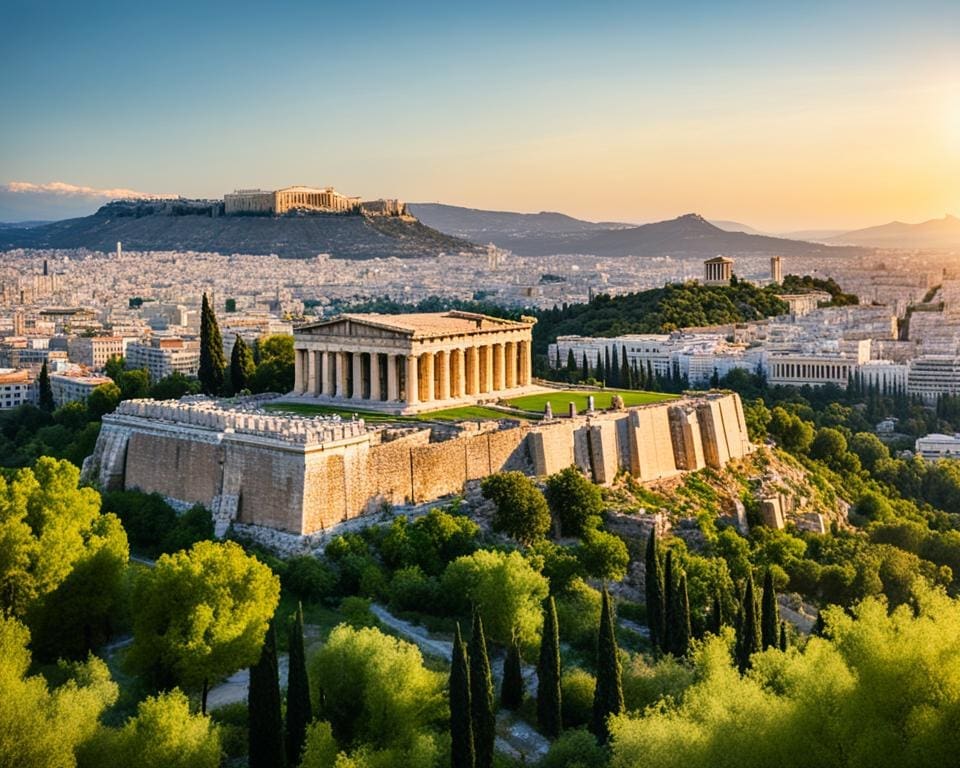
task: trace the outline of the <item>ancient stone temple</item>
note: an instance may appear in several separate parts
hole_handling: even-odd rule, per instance
[[[532,387],[532,319],[513,321],[467,312],[452,312],[393,315],[375,314],[344,314],[330,319],[305,325],[295,329],[295,383],[290,398],[314,400],[335,405],[400,413],[410,413],[498,399]]]

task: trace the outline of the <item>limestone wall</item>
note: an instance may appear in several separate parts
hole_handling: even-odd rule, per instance
[[[217,532],[222,534],[230,523],[268,527],[298,535],[312,534],[389,504],[421,503],[463,490],[465,483],[505,470],[518,470],[530,475],[548,475],[574,464],[600,484],[611,483],[619,470],[626,470],[645,482],[708,466],[716,467],[751,450],[738,396],[712,394],[676,402],[484,431],[466,431],[448,440],[426,428],[367,432],[362,422],[317,421],[219,410],[203,403],[188,403],[186,408],[133,401],[105,418],[96,450],[84,465],[84,476],[104,488],[137,488],[191,504],[201,503],[213,510]]]

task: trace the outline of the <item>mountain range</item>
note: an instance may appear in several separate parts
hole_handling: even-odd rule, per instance
[[[960,249],[960,218],[946,214],[943,218],[930,220],[915,224],[896,221],[883,225],[843,233],[830,238],[828,242],[842,244],[888,248],[917,249]]]
[[[709,257],[721,253],[730,255],[760,253],[788,255],[845,254],[858,250],[847,247],[833,247],[818,243],[786,239],[760,234],[751,228],[735,222],[710,223],[698,214],[690,213],[671,220],[640,225],[610,222],[588,222],[555,212],[529,214],[487,211],[432,203],[414,203],[407,206],[425,224],[444,232],[480,243],[490,243],[527,257],[568,253],[589,254],[601,257],[644,256]]]

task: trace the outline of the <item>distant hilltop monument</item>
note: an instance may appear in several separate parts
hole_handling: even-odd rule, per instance
[[[224,195],[224,215],[251,215],[278,216],[297,211],[336,214],[360,213],[372,216],[391,216],[412,218],[403,202],[396,199],[381,199],[364,201],[360,198],[343,195],[331,187],[320,188],[305,186],[294,186],[272,191],[257,189],[239,189]]]

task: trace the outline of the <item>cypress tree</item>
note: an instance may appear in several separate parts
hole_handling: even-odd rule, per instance
[[[688,653],[691,635],[690,610],[685,575],[681,571],[677,587],[672,596],[673,606],[671,613],[671,619],[673,623],[668,633],[671,641],[670,652],[677,657],[683,657]]]
[[[224,372],[226,365],[223,353],[222,339],[214,312],[204,292],[202,301],[201,316],[200,356],[198,374],[202,389],[205,394],[217,396],[222,393],[224,386]]]
[[[479,612],[474,608],[472,634],[468,650],[470,666],[471,716],[476,768],[492,768],[495,736],[495,718],[493,685],[482,622]]]
[[[597,655],[597,673],[593,704],[592,731],[601,743],[606,743],[609,733],[607,721],[610,716],[620,714],[624,708],[619,651],[616,640],[613,611],[608,590],[605,585],[602,592],[602,602]]]
[[[786,622],[781,620],[780,624],[779,643],[779,650],[785,652],[788,647],[788,643],[786,627]]]
[[[603,357],[598,351],[597,360],[596,373],[596,377],[599,382],[604,383],[606,375],[606,370]]]
[[[518,710],[523,701],[525,683],[522,672],[522,663],[520,645],[515,635],[508,647],[504,663],[500,702],[504,708],[513,711]]]
[[[586,380],[590,378],[590,368],[586,352],[584,352],[582,356],[582,380]]]
[[[40,409],[47,412],[53,412],[55,405],[48,370],[47,361],[44,359],[38,378],[38,404]]]
[[[624,350],[624,353],[621,364],[620,379],[620,386],[626,389],[633,389],[634,385],[631,368]]]
[[[763,650],[777,647],[780,624],[776,594],[773,582],[772,571],[768,568],[765,572],[762,596],[761,613],[761,642]]]
[[[660,646],[664,653],[670,653],[673,646],[672,632],[674,627],[673,614],[675,606],[673,596],[675,590],[674,579],[673,551],[667,551],[664,580],[663,601],[664,609],[662,623],[663,631],[660,641]]]
[[[466,647],[463,641],[458,622],[453,647],[449,685],[450,708],[451,768],[475,768],[475,759],[471,715],[470,677]]]
[[[619,378],[620,374],[620,368],[618,351],[616,346],[614,346],[610,358],[610,363],[608,367],[611,385],[619,387],[622,383]]]
[[[756,600],[754,593],[752,574],[748,572],[741,610],[740,633],[738,640],[738,665],[742,673],[750,666],[750,657],[755,653],[761,650],[761,639]]]
[[[547,601],[537,669],[538,682],[537,705],[537,720],[540,731],[549,738],[557,737],[562,729],[561,672],[558,623],[554,598],[550,596]]]
[[[281,712],[281,698],[279,685],[275,630],[272,624],[268,628],[259,659],[249,672],[248,712],[249,734],[249,768],[282,768],[285,763],[285,753]]]
[[[648,539],[645,563],[645,588],[647,621],[650,632],[651,641],[656,648],[661,645],[664,633],[663,623],[664,615],[664,588],[658,541],[655,528],[653,528]]]
[[[633,373],[634,387],[640,390],[644,389],[644,380],[641,367],[634,360],[633,367]]]
[[[568,349],[567,364],[567,371],[572,374],[577,372],[577,368],[574,353],[572,348]]]
[[[288,640],[289,656],[289,673],[287,693],[286,728],[286,745],[287,763],[291,768],[299,763],[304,743],[306,729],[313,719],[304,646],[304,627],[302,605],[298,603],[297,611],[293,622],[290,627]]]
[[[252,353],[242,337],[238,333],[232,349],[230,365],[230,380],[231,388],[234,394],[247,389],[255,369]]]
[[[710,631],[714,634],[718,636],[721,634],[723,623],[722,606],[719,592],[715,591],[714,593],[710,625]]]

